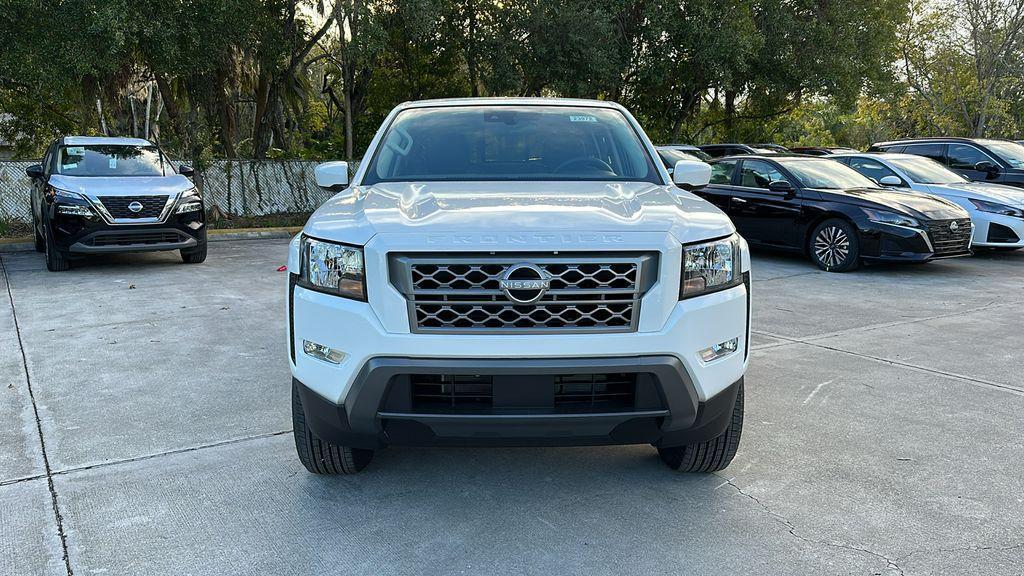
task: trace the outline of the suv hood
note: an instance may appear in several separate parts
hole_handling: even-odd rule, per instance
[[[939,197],[919,192],[872,188],[859,188],[842,190],[826,189],[816,189],[825,200],[830,200],[872,208],[879,208],[898,212],[918,218],[943,220],[967,218],[968,214],[964,209],[952,202]]]
[[[72,192],[94,196],[164,195],[172,196],[195,187],[194,183],[183,175],[177,174],[166,176],[158,176],[90,177],[53,174],[49,178],[48,183],[56,188]]]
[[[364,187],[354,186],[338,194],[318,209],[306,224],[304,232],[314,237],[363,245],[376,233],[421,233],[428,232],[492,234],[506,232],[597,232],[658,231],[671,233],[681,242],[686,243],[729,235],[735,231],[730,220],[711,204],[676,187],[640,182],[471,182],[387,183]]]
[[[953,196],[965,198],[971,198],[1010,205],[1016,207],[1024,207],[1024,190],[1018,188],[996,184],[979,182],[964,182],[966,183],[936,184],[928,184],[927,188],[929,192],[946,196]]]

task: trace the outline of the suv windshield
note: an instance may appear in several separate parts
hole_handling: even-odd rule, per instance
[[[605,108],[561,106],[514,106],[495,105],[407,109],[399,113],[386,132],[362,180],[364,185],[386,182],[430,181],[563,181],[570,180],[662,182],[660,174],[633,127],[619,111]]]
[[[871,188],[877,186],[874,182],[847,166],[831,159],[799,158],[782,159],[778,159],[800,182],[803,187],[825,189]]]
[[[133,145],[65,145],[58,148],[54,173],[72,176],[164,176],[170,167],[156,146],[150,145],[139,146]]]
[[[985,140],[980,142],[1012,167],[1017,169],[1024,168],[1024,147],[1016,142],[993,140]]]
[[[892,158],[887,160],[893,165],[905,172],[910,179],[917,183],[926,184],[946,184],[967,182],[967,180],[934,160],[923,157],[907,157],[905,158]]]

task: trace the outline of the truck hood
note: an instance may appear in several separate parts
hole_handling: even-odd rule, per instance
[[[951,196],[976,199],[1005,204],[1016,207],[1024,207],[1024,189],[997,184],[977,182],[964,182],[966,183],[936,184],[927,184],[928,192],[943,196]]]
[[[377,233],[428,233],[493,234],[505,232],[603,232],[658,231],[670,233],[683,243],[730,235],[734,229],[729,219],[711,204],[676,187],[639,182],[477,182],[387,183],[364,187],[354,186],[338,194],[318,209],[306,224],[304,232],[314,237],[362,245]]]
[[[164,195],[172,196],[192,188],[196,185],[183,175],[177,174],[166,176],[93,177],[73,176],[54,174],[49,177],[48,183],[56,188],[72,192],[94,196]]]
[[[957,219],[969,217],[967,212],[955,203],[936,196],[918,192],[876,188],[859,188],[842,190],[826,189],[816,189],[821,195],[823,199],[831,200],[863,206],[869,208],[884,209],[898,212],[918,218],[933,219]]]

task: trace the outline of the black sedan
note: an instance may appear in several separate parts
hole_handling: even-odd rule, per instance
[[[711,184],[696,193],[713,203],[729,215],[739,232],[751,245],[803,253],[826,271],[842,272],[854,269],[863,261],[927,262],[931,259],[970,255],[972,224],[967,212],[949,201],[926,194],[885,189],[846,166],[829,159],[804,156],[761,156],[724,157],[710,161],[712,168]]]

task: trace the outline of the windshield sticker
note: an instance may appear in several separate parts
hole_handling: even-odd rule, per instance
[[[66,163],[61,165],[62,169],[65,170],[74,169],[78,167],[77,161],[76,163],[72,163],[68,164]]]
[[[69,156],[81,156],[85,154],[85,147],[84,146],[80,147],[67,147],[65,150],[65,154]]]
[[[570,122],[580,122],[597,123],[598,121],[597,117],[586,115],[569,115]]]
[[[108,160],[108,165],[109,169],[116,169],[117,167],[117,158],[115,157],[110,157]]]

